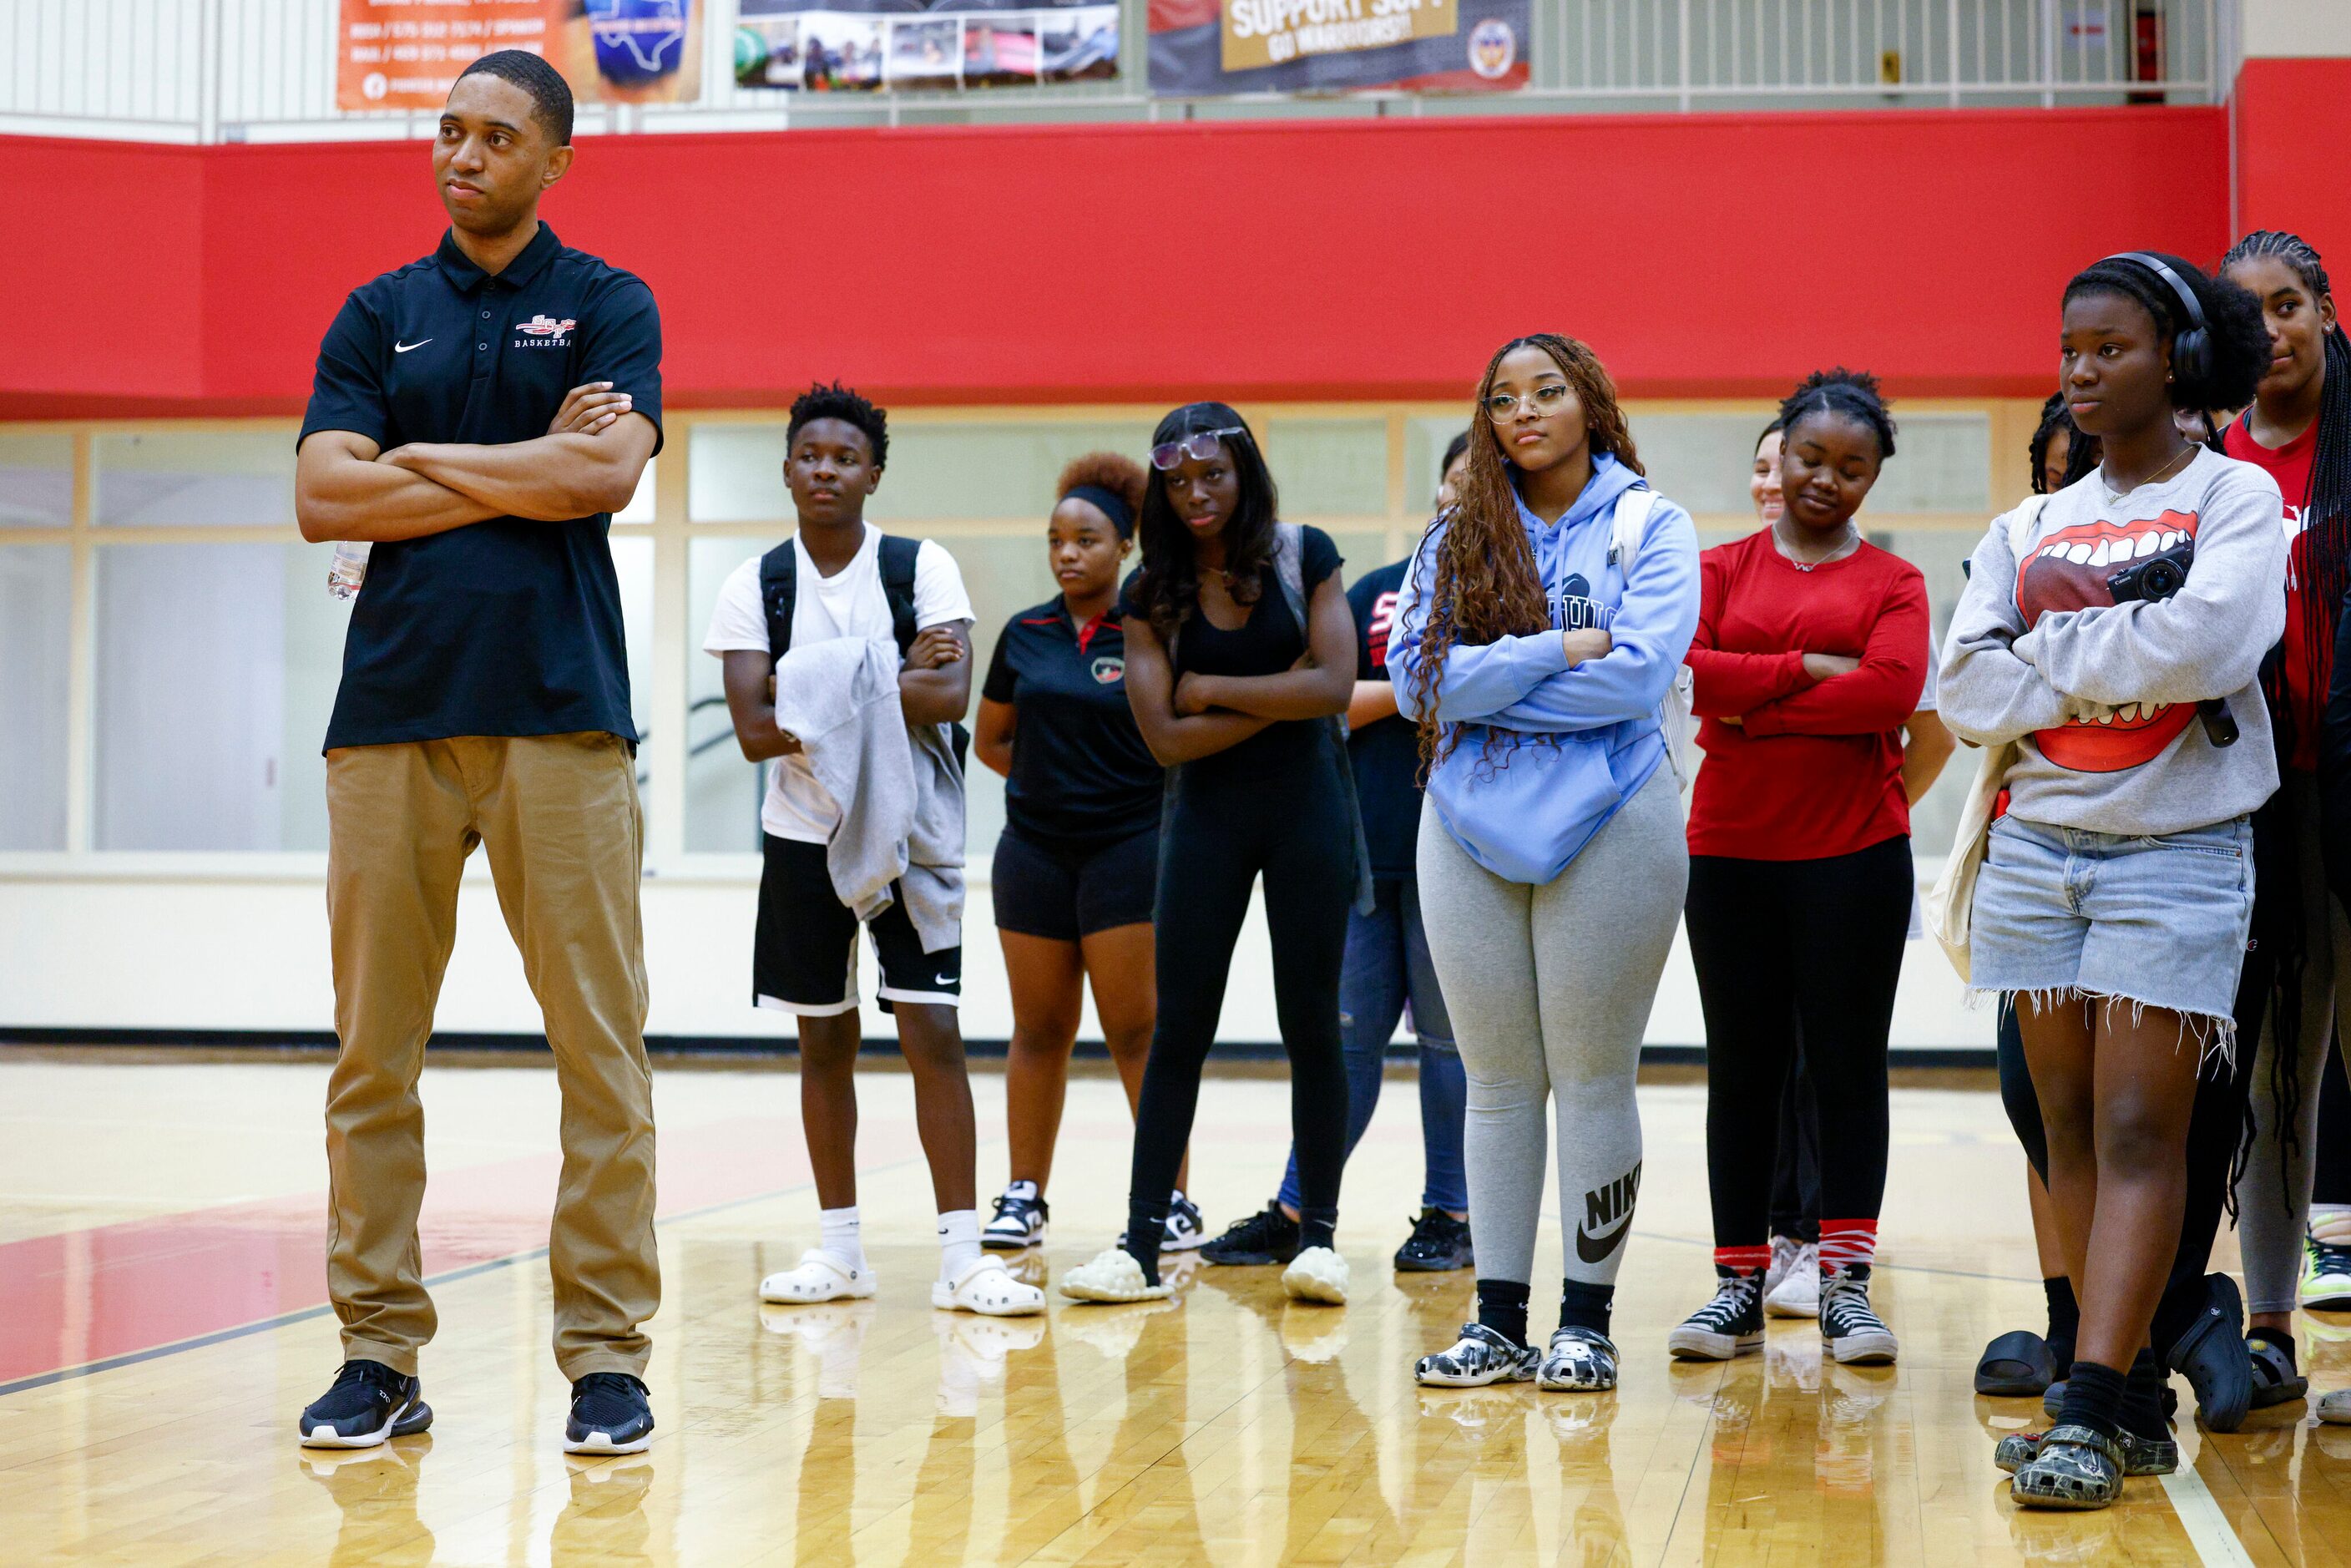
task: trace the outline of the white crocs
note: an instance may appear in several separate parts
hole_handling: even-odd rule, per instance
[[[1167,1298],[1171,1288],[1164,1281],[1155,1285],[1146,1281],[1137,1260],[1121,1248],[1103,1250],[1089,1262],[1066,1270],[1060,1283],[1061,1293],[1076,1301],[1117,1303]]]
[[[871,1268],[851,1268],[820,1249],[805,1251],[797,1268],[767,1276],[758,1286],[762,1301],[779,1304],[813,1304],[836,1301],[870,1299],[875,1295],[875,1281]]]
[[[1329,1247],[1312,1247],[1299,1252],[1281,1275],[1281,1284],[1293,1300],[1339,1305],[1345,1304],[1351,1271],[1348,1263]]]
[[[988,1316],[1020,1316],[1043,1312],[1046,1300],[1041,1290],[1013,1278],[999,1257],[984,1255],[952,1279],[935,1281],[932,1287],[932,1303],[935,1309],[963,1311]]]

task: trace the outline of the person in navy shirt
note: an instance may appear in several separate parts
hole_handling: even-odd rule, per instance
[[[342,1328],[342,1372],[299,1421],[306,1446],[363,1448],[428,1427],[416,1362],[436,1322],[419,1270],[416,1220],[425,1176],[418,1082],[469,852],[483,844],[556,1061],[566,1154],[550,1239],[558,1364],[574,1388],[565,1447],[595,1454],[642,1450],[653,1424],[642,1375],[651,1347],[640,1326],[660,1302],[653,1226],[654,1137],[643,1029],[647,1002],[639,906],[643,834],[621,610],[607,532],[660,443],[659,320],[651,290],[635,277],[561,244],[538,215],[539,199],[570,167],[571,97],[563,78],[536,55],[505,50],[478,58],[456,81],[440,121],[432,164],[451,226],[434,253],[353,290],[325,337],[298,444],[296,509],[306,539],[371,542],[325,745],[330,833],[328,890],[340,1054],[329,1088],[329,1292]]]
[[[1164,770],[1142,738],[1125,689],[1125,642],[1115,602],[1147,482],[1141,465],[1118,454],[1097,452],[1077,458],[1061,473],[1047,529],[1048,560],[1061,592],[1012,617],[999,636],[983,690],[973,748],[980,762],[1007,779],[1007,824],[995,852],[990,888],[1015,1012],[1006,1069],[1010,1179],[982,1237],[987,1248],[1010,1251],[1043,1243],[1048,1225],[1047,1187],[1085,985],[1091,984],[1105,1040],[1133,1107],[1139,1094],[1155,1019],[1153,915]],[[1162,1250],[1196,1249],[1202,1239],[1199,1212],[1181,1189],[1186,1175],[1180,1167]]]

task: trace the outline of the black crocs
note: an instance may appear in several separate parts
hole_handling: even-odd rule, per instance
[[[2255,1373],[2242,1332],[2242,1301],[2235,1281],[2226,1273],[2208,1276],[2206,1305],[2196,1320],[2165,1354],[2166,1365],[2186,1376],[2195,1392],[2199,1419],[2208,1429],[2224,1433],[2237,1431],[2255,1402]]]
[[[2250,1360],[2252,1386],[2251,1407],[2264,1408],[2302,1399],[2308,1394],[2308,1378],[2299,1373],[2290,1343],[2279,1343],[2257,1329],[2244,1341]]]
[[[2026,1397],[2042,1395],[2059,1375],[2048,1342],[2039,1333],[2019,1330],[1999,1335],[1988,1344],[1975,1370],[1973,1386],[1978,1395],[2006,1397]]]

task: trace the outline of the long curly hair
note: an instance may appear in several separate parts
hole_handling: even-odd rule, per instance
[[[1456,505],[1432,523],[1431,531],[1442,527],[1434,552],[1434,573],[1412,693],[1420,719],[1420,748],[1425,770],[1432,768],[1454,747],[1457,732],[1435,719],[1435,701],[1449,650],[1455,643],[1487,644],[1507,635],[1526,635],[1550,628],[1550,606],[1527,534],[1518,517],[1517,467],[1504,454],[1487,405],[1499,365],[1510,353],[1526,347],[1538,348],[1552,361],[1583,407],[1593,455],[1608,454],[1637,474],[1645,475],[1611,378],[1593,350],[1580,340],[1549,332],[1511,339],[1494,353],[1479,382],[1472,413],[1466,470]],[[1489,730],[1485,746],[1489,758],[1497,737]]]
[[[1180,406],[1163,418],[1151,438],[1154,447],[1197,433],[1220,430],[1236,432],[1220,437],[1233,462],[1239,492],[1236,508],[1224,526],[1225,573],[1235,601],[1253,605],[1262,588],[1262,571],[1274,556],[1279,495],[1252,431],[1236,410],[1221,402],[1207,402]],[[1154,467],[1145,484],[1138,527],[1142,560],[1131,601],[1164,642],[1198,610],[1198,574],[1192,534],[1168,500],[1165,475]]]

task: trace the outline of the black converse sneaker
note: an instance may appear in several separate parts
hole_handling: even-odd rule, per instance
[[[982,1248],[991,1250],[1018,1251],[1041,1244],[1046,1239],[1049,1207],[1033,1181],[1013,1181],[995,1202],[993,1217],[981,1232]]]
[[[1171,1196],[1170,1210],[1165,1221],[1161,1250],[1163,1254],[1199,1250],[1206,1239],[1203,1219],[1199,1207],[1177,1188]]]
[[[1896,1337],[1872,1310],[1868,1295],[1871,1265],[1850,1263],[1833,1272],[1823,1272],[1819,1320],[1823,1347],[1839,1364],[1885,1364],[1895,1362],[1899,1347]]]
[[[1210,1265],[1249,1266],[1289,1263],[1296,1257],[1301,1246],[1300,1223],[1287,1217],[1277,1202],[1269,1204],[1263,1211],[1234,1223],[1224,1234],[1200,1247],[1200,1257]]]
[[[1765,1276],[1761,1270],[1741,1271],[1719,1263],[1717,1295],[1668,1334],[1667,1349],[1678,1358],[1725,1360],[1761,1350],[1765,1336],[1761,1301]]]
[[[1532,1347],[1515,1343],[1498,1332],[1480,1323],[1464,1323],[1458,1340],[1448,1350],[1419,1358],[1416,1364],[1416,1378],[1421,1385],[1444,1387],[1479,1387],[1504,1382],[1523,1382],[1534,1378],[1541,1357]]]
[[[421,1380],[373,1361],[358,1359],[345,1361],[329,1391],[304,1410],[298,1425],[304,1448],[359,1448],[378,1446],[390,1438],[425,1431],[433,1421],[433,1411],[421,1400]]]
[[[592,1454],[636,1453],[647,1448],[654,1425],[643,1381],[626,1374],[593,1373],[572,1383],[573,1396],[563,1445],[567,1452]]]
[[[1466,1221],[1455,1219],[1440,1209],[1427,1207],[1421,1211],[1410,1235],[1394,1256],[1394,1268],[1399,1271],[1447,1271],[1472,1267],[1473,1259],[1469,1227]]]

